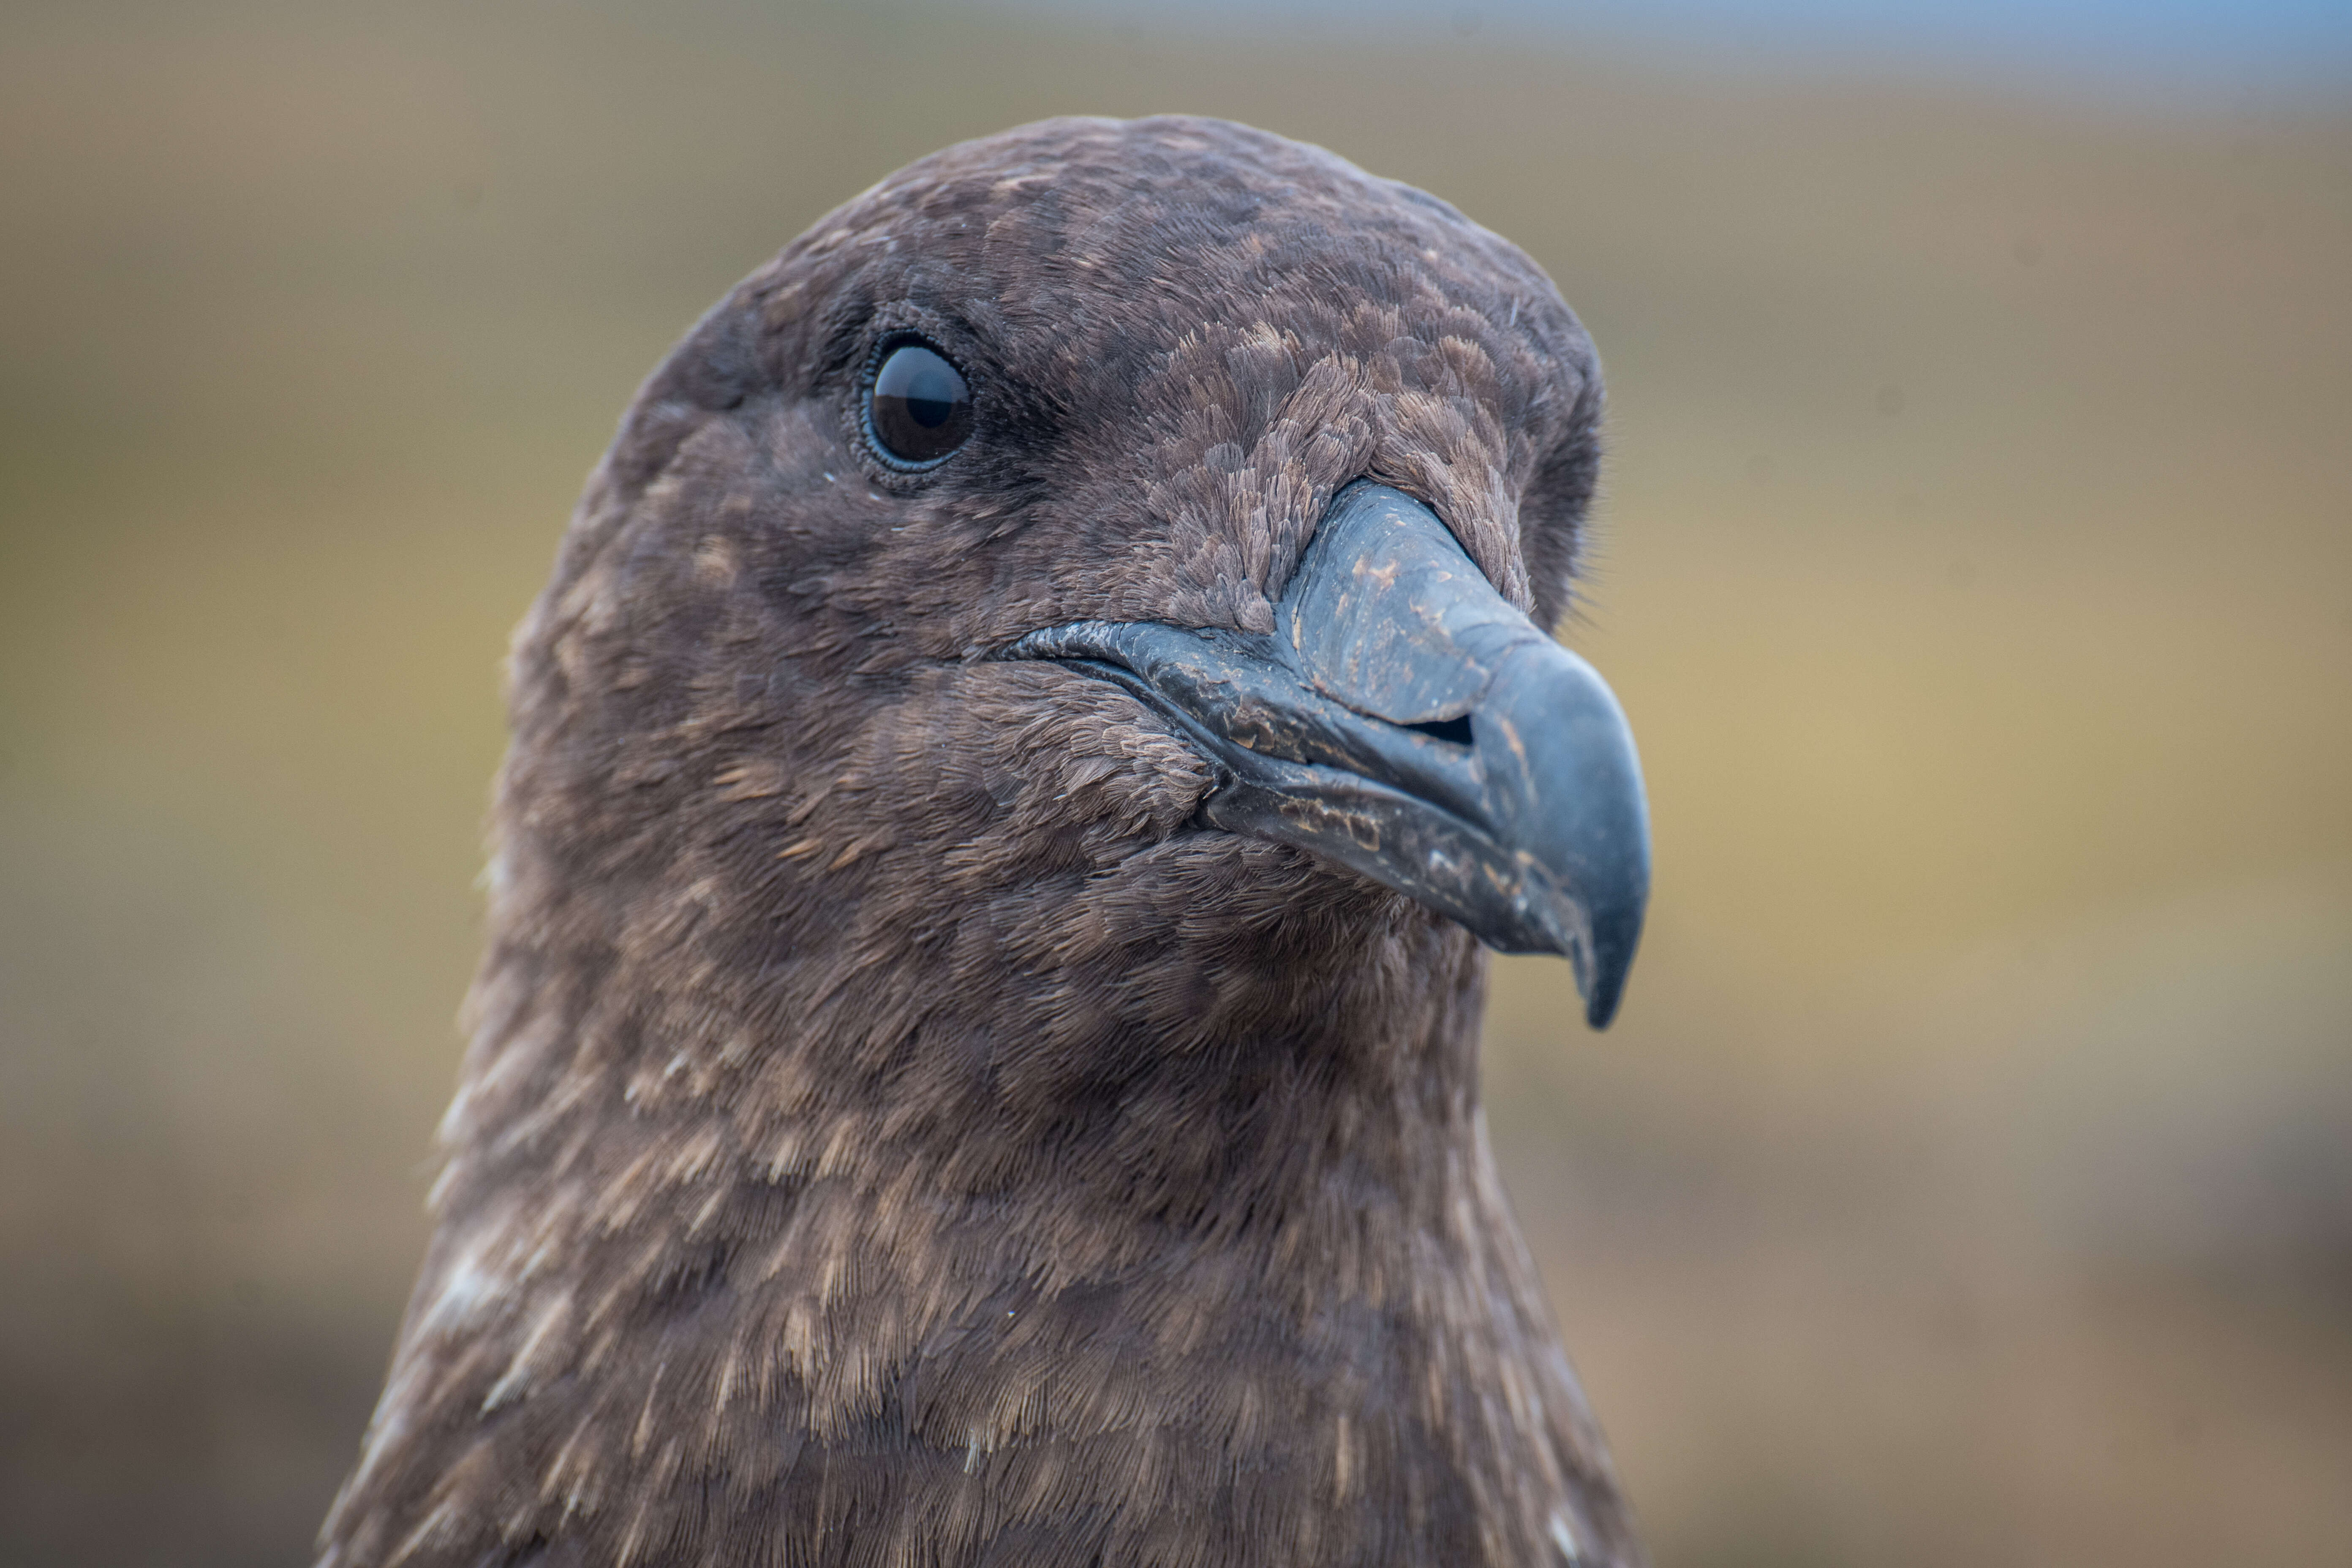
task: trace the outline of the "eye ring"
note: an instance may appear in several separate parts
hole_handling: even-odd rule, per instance
[[[973,399],[967,378],[940,348],[919,333],[893,332],[877,344],[862,383],[860,422],[866,444],[877,459],[892,469],[909,473],[926,471],[946,461],[969,440],[973,426]]]

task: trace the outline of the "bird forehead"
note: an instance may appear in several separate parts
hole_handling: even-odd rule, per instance
[[[929,297],[967,311],[1044,323],[1083,336],[1092,325],[1175,339],[1202,320],[1230,320],[1242,301],[1255,324],[1290,332],[1307,345],[1330,335],[1333,300],[1393,307],[1391,331],[1434,340],[1441,335],[1560,332],[1567,313],[1549,282],[1522,254],[1432,196],[1369,174],[1328,152],[1225,122],[1171,117],[1138,121],[1057,121],[956,146],[909,165],[817,226],[803,258],[821,270],[849,269],[839,287],[873,297]]]

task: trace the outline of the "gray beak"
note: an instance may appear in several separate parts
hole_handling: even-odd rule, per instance
[[[1029,634],[1004,657],[1058,659],[1124,687],[1186,734],[1221,775],[1202,810],[1213,826],[1299,846],[1423,902],[1503,952],[1549,952],[1570,958],[1593,1028],[1605,1027],[1616,1011],[1640,936],[1649,882],[1648,813],[1633,736],[1614,696],[1591,666],[1557,644],[1498,595],[1433,511],[1397,489],[1360,480],[1337,496],[1277,607],[1273,637],[1142,623],[1086,622]]]

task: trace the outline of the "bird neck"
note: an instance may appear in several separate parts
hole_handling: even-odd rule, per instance
[[[1083,937],[1049,964],[1016,907],[966,908],[962,941],[862,943],[855,920],[803,928],[808,950],[756,956],[711,923],[646,904],[675,944],[552,940],[591,927],[509,892],[474,1005],[478,1033],[449,1123],[437,1228],[367,1447],[328,1530],[337,1568],[391,1560],[427,1535],[467,1563],[576,1531],[624,1562],[646,1540],[850,1539],[864,1508],[902,1507],[914,1522],[1001,1498],[1034,1499],[1038,1538],[1125,1542],[1100,1560],[1140,1558],[1145,1542],[1181,1541],[1188,1561],[1549,1562],[1562,1540],[1622,1540],[1622,1509],[1495,1177],[1476,1109],[1474,1047],[1485,964],[1462,931],[1350,879],[1314,887],[1306,921],[1209,903],[1208,890],[1331,875],[1282,857],[1255,882],[1213,863],[1189,886],[1204,898],[1122,927],[1098,905],[1054,916]],[[1275,1521],[1265,1540],[1234,1534],[1238,1521]]]
[[[735,1210],[781,1220],[815,1202],[843,1204],[845,1227],[866,1230],[892,1212],[992,1227],[986,1257],[962,1257],[960,1270],[1008,1277],[1092,1266],[1115,1273],[1152,1253],[1249,1243],[1328,1200],[1334,1175],[1407,1224],[1436,1222],[1477,1136],[1475,1037],[1485,990],[1484,953],[1457,928],[1389,893],[1335,878],[1336,904],[1316,921],[1181,921],[1149,944],[1121,939],[1058,966],[1035,964],[1033,935],[1002,909],[966,918],[997,940],[937,943],[914,931],[886,946],[850,925],[812,929],[792,952],[749,955],[722,940],[686,942],[658,963],[610,940],[567,952],[543,943],[562,920],[505,920],[476,992],[477,1041],[446,1131],[452,1157],[440,1201],[450,1219],[521,1190],[568,1194],[583,1238],[728,1258],[802,1226],[721,1224]],[[635,1216],[707,1214],[711,1221],[636,1234]]]

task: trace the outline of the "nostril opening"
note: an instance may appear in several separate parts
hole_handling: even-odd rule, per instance
[[[1454,718],[1407,724],[1403,727],[1453,744],[1467,747],[1474,743],[1474,733],[1470,716],[1466,714]]]

